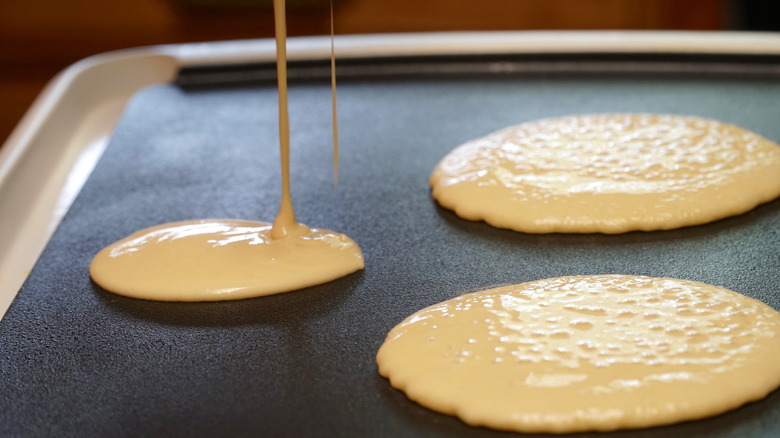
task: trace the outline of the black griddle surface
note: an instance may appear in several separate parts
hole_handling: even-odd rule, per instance
[[[104,246],[142,228],[166,222],[198,218],[233,218],[272,221],[280,199],[275,88],[246,69],[250,82],[203,86],[161,85],[137,93],[125,112],[106,152],[0,325],[0,437],[230,436],[308,437],[319,436],[482,437],[508,434],[464,425],[459,420],[420,408],[378,376],[374,356],[388,330],[415,310],[467,292],[561,275],[613,273],[676,277],[729,287],[780,309],[780,202],[771,202],[739,217],[673,231],[611,235],[528,235],[461,220],[432,201],[426,179],[434,166],[452,147],[506,126],[545,117],[594,112],[654,112],[687,114],[720,119],[780,141],[780,81],[771,75],[635,74],[644,67],[594,74],[585,59],[564,60],[590,74],[552,72],[470,68],[481,60],[463,59],[464,69],[456,75],[396,74],[379,63],[380,76],[345,75],[339,86],[341,163],[339,185],[332,185],[329,81],[314,77],[291,82],[292,194],[300,222],[346,233],[363,247],[366,270],[328,284],[270,297],[218,303],[162,303],[125,298],[108,293],[91,283],[87,270],[92,256]],[[776,392],[764,400],[714,418],[665,427],[607,434],[618,437],[706,436],[711,437],[780,436],[780,396]]]

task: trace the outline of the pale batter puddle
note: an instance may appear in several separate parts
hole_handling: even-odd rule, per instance
[[[197,301],[239,299],[290,291],[331,281],[361,269],[363,262],[359,247],[345,235],[326,230],[310,229],[300,226],[301,235],[272,238],[272,224],[234,220],[197,220],[167,224],[143,230],[102,250],[93,260],[90,271],[94,281],[105,289],[122,295],[153,300],[180,301]]]
[[[187,221],[166,224],[140,231],[105,248],[95,256],[90,267],[90,274],[94,282],[110,292],[136,298],[171,301],[202,301],[236,299],[286,292],[331,281],[362,269],[364,265],[362,254],[356,243],[346,236],[332,231],[310,228],[297,222],[290,194],[289,171],[290,134],[287,101],[286,39],[285,0],[274,0],[279,98],[279,121],[282,185],[282,198],[279,212],[273,224],[228,219]],[[337,149],[336,116],[334,112],[334,154]]]
[[[594,275],[546,279],[464,295],[416,312],[390,331],[377,356],[380,374],[411,399],[430,409],[456,416],[469,425],[524,432],[548,432],[561,433],[657,426],[715,415],[761,398],[780,385],[780,314],[765,304],[727,289],[697,282],[674,279],[617,275]]]
[[[437,165],[430,178],[433,197],[444,207],[469,220],[483,220],[493,226],[531,233],[620,233],[637,230],[652,231],[702,224],[742,213],[780,196],[780,145],[736,126],[713,120],[687,116],[644,114],[595,114],[563,117],[530,122],[504,129],[456,148]]]

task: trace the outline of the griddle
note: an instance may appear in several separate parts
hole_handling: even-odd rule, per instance
[[[104,154],[0,324],[0,437],[234,436],[303,437],[493,437],[513,434],[466,426],[456,418],[429,411],[408,400],[376,373],[375,354],[389,329],[416,310],[467,292],[561,275],[616,273],[684,278],[727,287],[780,308],[780,201],[765,204],[746,214],[708,224],[676,230],[615,235],[529,235],[462,220],[432,201],[426,179],[434,166],[454,146],[504,127],[544,117],[600,112],[646,112],[687,114],[723,120],[780,141],[780,60],[778,56],[558,53],[550,54],[383,57],[340,60],[338,93],[341,160],[338,184],[332,183],[330,97],[327,61],[291,62],[292,195],[300,222],[346,233],[362,246],[367,269],[334,282],[291,293],[238,301],[209,303],[163,303],[126,298],[103,291],[89,280],[88,265],[99,249],[139,229],[166,222],[198,218],[233,218],[272,221],[279,203],[277,105],[273,65],[265,63],[184,68],[175,83],[152,86],[133,96]],[[780,393],[714,418],[643,430],[573,436],[656,437],[780,437]]]

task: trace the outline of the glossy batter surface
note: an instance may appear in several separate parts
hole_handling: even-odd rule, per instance
[[[345,235],[326,230],[313,229],[300,225],[299,233],[282,238],[271,238],[272,225],[264,223],[234,220],[194,220],[161,225],[140,231],[103,249],[92,261],[90,275],[96,283],[105,289],[118,294],[138,298],[168,301],[203,301],[237,299],[285,292],[331,281],[363,268],[363,258],[357,245]]]
[[[596,114],[571,116],[530,122],[504,129],[456,148],[437,165],[430,178],[434,198],[444,207],[469,220],[483,220],[494,226],[530,233],[619,233],[637,230],[660,230],[700,224],[743,213],[780,195],[780,146],[758,135],[729,124],[697,117],[645,114]]]
[[[765,396],[780,384],[780,314],[767,305],[727,289],[691,281],[662,278],[613,275],[596,275],[553,278],[472,293],[418,311],[390,331],[377,356],[380,373],[411,399],[430,409],[457,416],[470,425],[525,432],[570,432],[655,426],[715,415]]]
[[[297,222],[290,193],[290,134],[287,91],[285,0],[274,0],[279,108],[280,163],[282,188],[280,208],[273,224],[238,220],[195,220],[165,224],[140,231],[103,249],[94,257],[90,267],[90,274],[94,282],[108,291],[130,297],[166,301],[212,301],[256,297],[299,289],[331,281],[364,268],[362,253],[357,244],[345,235],[327,230],[311,228]],[[337,145],[334,78],[333,86],[334,178],[337,164]]]

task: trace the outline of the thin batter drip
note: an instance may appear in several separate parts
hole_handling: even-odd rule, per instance
[[[197,220],[171,223],[143,230],[109,246],[96,255],[90,267],[90,275],[97,284],[111,292],[137,298],[171,301],[197,301],[238,299],[284,292],[324,283],[349,274],[365,267],[359,246],[347,236],[327,230],[311,228],[297,222],[290,193],[289,162],[290,137],[287,98],[286,37],[285,0],[274,0],[279,100],[279,128],[282,188],[280,208],[273,224],[235,220]]]
[[[274,0],[274,9],[276,40],[277,72],[279,111],[279,127],[280,149],[282,193],[280,209],[274,222],[271,237],[276,238],[282,238],[288,236],[295,236],[305,233],[306,229],[296,221],[290,190],[290,180],[289,176],[290,162],[290,134],[287,89],[286,25],[285,0]]]
[[[335,45],[335,26],[334,19],[333,0],[330,0],[330,29],[331,33],[330,38],[331,71],[332,119],[333,149],[333,180],[335,185],[338,181],[339,159],[339,142],[338,119],[337,103],[336,82],[336,68]]]

